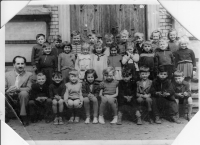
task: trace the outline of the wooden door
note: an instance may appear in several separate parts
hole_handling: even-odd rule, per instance
[[[140,32],[144,33],[146,37],[146,7],[141,7],[141,5],[71,5],[70,8],[70,15],[71,31],[75,30],[79,30],[83,35],[85,28],[90,33],[94,29],[96,33],[100,33],[103,37],[106,33],[112,33],[117,30],[118,32],[124,29],[128,29],[129,33]]]

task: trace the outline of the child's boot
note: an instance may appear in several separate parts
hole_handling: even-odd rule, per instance
[[[99,123],[101,124],[105,124],[104,117],[99,115]]]
[[[109,123],[113,124],[116,124],[118,120],[118,116],[114,116],[113,120]]]
[[[97,124],[98,122],[98,121],[97,117],[94,117],[93,120],[93,124]]]
[[[59,123],[59,125],[63,125],[64,124],[62,118],[63,117],[59,117],[59,121],[58,119]]]
[[[155,119],[155,123],[157,124],[161,124],[162,123],[159,116],[156,116]]]
[[[188,104],[188,109],[187,120],[190,121],[191,120],[192,108],[192,104]]]
[[[56,116],[54,120],[54,125],[58,125],[59,123],[59,118]]]
[[[85,124],[89,124],[90,122],[90,117],[87,117],[85,121]]]
[[[175,115],[171,117],[171,120],[176,123],[179,124],[181,123],[179,119],[179,117],[178,119],[176,115]]]
[[[150,124],[153,124],[152,115],[152,111],[149,111],[148,114],[148,120]]]
[[[80,118],[76,116],[74,122],[78,123],[80,120]]]
[[[142,125],[141,114],[139,110],[137,110],[136,113],[137,121],[137,125]]]
[[[71,116],[69,120],[69,122],[72,122],[70,123],[74,122],[74,116]]]
[[[118,114],[118,118],[117,125],[122,125],[122,113],[120,111]]]

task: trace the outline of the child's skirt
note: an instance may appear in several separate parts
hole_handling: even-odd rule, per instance
[[[191,63],[181,63],[177,65],[179,66],[176,68],[184,73],[184,77],[188,77],[192,78],[193,74],[193,64]]]
[[[115,74],[114,79],[118,80],[122,80],[122,68],[120,67],[115,67]]]

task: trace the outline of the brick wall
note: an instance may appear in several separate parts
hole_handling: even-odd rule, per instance
[[[159,27],[162,33],[163,37],[165,37],[166,39],[168,32],[168,30],[172,28],[173,19],[169,13],[161,6],[160,5],[159,12]]]
[[[44,7],[48,7],[51,11],[52,15],[51,16],[51,21],[49,23],[49,27],[48,29],[49,33],[49,37],[47,38],[49,42],[53,42],[53,38],[54,39],[56,35],[59,35],[59,21],[58,16],[59,18],[58,11],[58,5],[51,5],[47,6]]]

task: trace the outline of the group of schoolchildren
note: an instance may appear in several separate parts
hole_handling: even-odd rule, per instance
[[[45,35],[39,33],[36,38],[38,44],[33,47],[32,52],[32,64],[35,71],[36,79],[31,88],[29,102],[30,118],[32,122],[36,122],[41,119],[40,114],[45,115],[46,122],[51,122],[50,117],[53,109],[54,117],[53,124],[64,124],[63,119],[63,114],[64,104],[70,112],[70,118],[68,122],[79,122],[80,118],[80,113],[85,109],[86,118],[85,123],[87,124],[91,122],[91,108],[92,106],[93,116],[92,123],[96,123],[105,124],[104,115],[108,103],[113,111],[113,120],[109,123],[122,125],[122,117],[125,112],[129,113],[130,117],[136,116],[138,125],[142,125],[143,106],[145,106],[147,111],[147,120],[151,123],[161,124],[160,111],[167,105],[168,115],[173,122],[180,123],[179,117],[178,104],[184,101],[188,103],[187,119],[191,120],[192,102],[190,86],[190,81],[196,70],[196,65],[194,52],[188,48],[189,39],[184,36],[178,39],[176,29],[170,29],[168,35],[169,40],[162,38],[162,33],[158,30],[153,31],[149,41],[144,41],[144,34],[137,32],[130,39],[128,30],[123,30],[115,37],[111,34],[106,34],[104,38],[100,35],[92,33],[88,35],[88,41],[82,42],[82,35],[77,31],[72,31],[72,43],[65,41],[63,43],[60,36],[55,37],[54,42],[51,46],[45,39]]]

